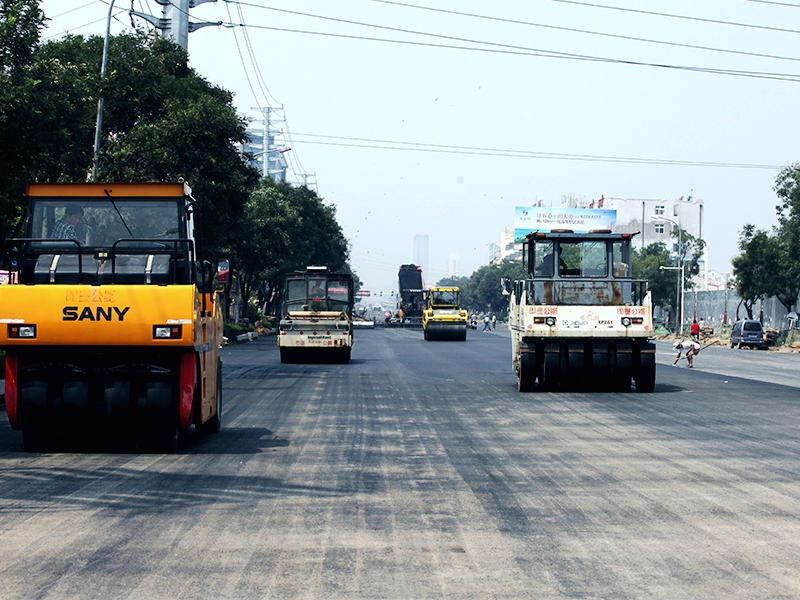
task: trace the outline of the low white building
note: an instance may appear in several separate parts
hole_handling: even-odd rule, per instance
[[[704,219],[704,201],[682,196],[677,199],[637,199],[602,197],[589,204],[589,208],[601,208],[617,210],[617,219],[616,232],[639,232],[634,241],[634,246],[640,248],[655,243],[663,243],[672,254],[677,254],[679,242],[672,232],[678,227],[696,238],[703,238],[705,224]],[[694,279],[698,289],[704,290],[708,289],[708,278],[706,268],[708,248],[699,262],[700,272]]]
[[[696,200],[690,196],[671,200],[657,199],[638,199],[602,197],[589,203],[588,207],[612,209],[617,211],[617,232],[640,232],[634,241],[637,247],[642,248],[653,243],[664,243],[669,250],[675,254],[678,250],[678,240],[671,235],[674,228],[679,227],[697,238],[702,238],[704,233],[704,203],[702,199]]]

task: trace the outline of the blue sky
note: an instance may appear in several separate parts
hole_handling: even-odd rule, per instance
[[[499,243],[503,227],[513,227],[514,207],[540,201],[558,206],[562,197],[676,198],[690,195],[705,200],[709,267],[727,271],[744,223],[768,229],[776,222],[773,183],[780,167],[800,160],[798,121],[792,113],[800,86],[800,3],[753,0],[596,0],[500,0],[490,3],[467,0],[389,2],[376,0],[254,0],[203,4],[191,10],[192,20],[232,23],[237,26],[205,27],[189,35],[190,64],[210,81],[235,92],[235,103],[244,116],[255,117],[252,106],[284,105],[293,171],[315,174],[319,194],[333,204],[351,245],[352,264],[369,290],[396,288],[397,266],[411,261],[414,234],[430,235],[429,282],[445,277],[449,253],[459,253],[461,274],[467,275],[483,263],[489,242]],[[103,34],[109,5],[101,0],[47,0],[41,4],[52,20],[43,36]],[[112,34],[130,29],[130,0],[116,0]],[[160,6],[153,0],[134,0],[136,10],[160,16]]]

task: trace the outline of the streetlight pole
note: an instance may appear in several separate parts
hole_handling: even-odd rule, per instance
[[[103,114],[104,99],[101,91],[101,95],[98,100],[98,107],[96,121],[96,127],[93,154],[92,180],[95,181],[96,177],[99,158],[99,154]],[[108,50],[110,34],[110,28],[113,8],[115,0],[110,1],[102,58],[100,81],[101,85],[106,75]]]
[[[674,225],[678,230],[679,236],[679,244],[677,256],[680,266],[675,268],[680,270],[680,289],[679,296],[678,319],[678,335],[681,335],[683,324],[684,285],[684,262],[682,254],[683,250],[682,243],[682,230],[678,223],[672,220],[662,216],[657,216],[653,219],[667,221]],[[659,267],[662,269],[669,269],[665,267]]]

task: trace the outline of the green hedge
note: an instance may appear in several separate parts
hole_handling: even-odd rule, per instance
[[[228,339],[228,343],[236,343],[236,337],[243,334],[247,333],[246,329],[236,324],[230,323],[225,323],[223,326],[223,335]]]

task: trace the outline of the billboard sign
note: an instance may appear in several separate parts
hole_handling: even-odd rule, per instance
[[[614,231],[616,224],[616,210],[580,208],[557,208],[517,206],[515,211],[514,234],[515,243],[523,243],[528,233],[535,231],[547,232],[558,229],[567,229],[577,232],[586,232],[597,229],[607,229]]]

